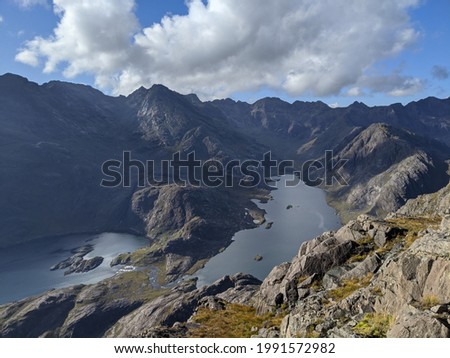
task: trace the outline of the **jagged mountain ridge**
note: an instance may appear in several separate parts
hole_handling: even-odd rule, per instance
[[[194,95],[181,95],[160,85],[147,89],[141,88],[127,97],[109,97],[88,86],[59,82],[52,82],[39,86],[19,76],[8,74],[0,77],[0,136],[3,148],[0,190],[0,212],[3,222],[0,231],[0,246],[45,236],[81,232],[126,231],[147,234],[152,230],[147,227],[141,209],[133,203],[133,195],[138,191],[137,187],[108,189],[100,188],[98,184],[102,177],[99,169],[103,161],[111,158],[120,159],[122,150],[131,150],[136,159],[170,159],[173,152],[179,150],[185,153],[195,151],[200,158],[237,159],[260,158],[265,151],[272,150],[277,159],[294,159],[298,161],[320,157],[325,149],[334,149],[338,152],[374,123],[381,122],[406,128],[417,136],[425,135],[442,143],[432,142],[424,149],[423,158],[431,158],[436,169],[434,186],[424,184],[426,174],[415,180],[408,179],[403,184],[415,188],[401,194],[401,200],[393,205],[398,207],[404,200],[433,190],[448,178],[443,167],[442,159],[449,151],[445,144],[448,140],[448,110],[450,101],[431,98],[404,106],[398,105],[370,108],[358,102],[346,108],[331,108],[321,102],[310,103],[297,101],[292,104],[274,98],[266,98],[251,104],[229,100],[202,102]],[[359,168],[366,171],[367,179],[377,176],[379,172]],[[360,210],[376,212],[377,207],[363,205]],[[443,153],[437,166],[435,152]],[[432,166],[428,159],[424,163],[428,169]],[[396,170],[394,163],[388,169]],[[358,180],[352,187],[362,183]]]

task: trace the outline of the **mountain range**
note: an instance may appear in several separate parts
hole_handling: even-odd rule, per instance
[[[47,236],[81,232],[123,231],[144,234],[150,232],[158,223],[148,226],[144,219],[151,206],[134,182],[130,188],[102,188],[99,184],[102,178],[101,164],[108,159],[121,159],[123,150],[129,150],[136,159],[158,161],[171,158],[175,150],[185,154],[195,151],[197,159],[258,159],[269,149],[278,160],[289,159],[298,163],[312,159],[320,159],[326,150],[333,150],[335,157],[350,160],[342,170],[350,185],[326,187],[330,203],[336,207],[344,221],[365,212],[382,214],[399,208],[407,199],[438,190],[448,182],[448,166],[450,138],[450,99],[429,98],[403,106],[399,104],[383,107],[368,107],[358,101],[346,108],[332,108],[321,102],[295,102],[291,104],[276,98],[264,98],[252,104],[225,99],[202,103],[195,95],[181,95],[161,85],[155,85],[149,89],[140,88],[127,97],[110,97],[88,86],[59,82],[50,82],[40,86],[16,75],[6,74],[0,77],[0,128],[1,150],[0,214],[2,218],[0,247]],[[181,218],[172,229],[180,229],[183,223]],[[189,189],[171,188],[176,191]],[[163,187],[159,191],[170,190]]]
[[[187,273],[193,273],[207,260],[229,245],[235,232],[256,226],[265,215],[251,199],[269,200],[271,188],[267,185],[222,187],[182,186],[172,183],[140,187],[136,176],[130,186],[102,187],[102,164],[109,159],[121,159],[124,151],[130,151],[135,160],[154,160],[158,169],[163,160],[170,160],[176,151],[186,156],[194,151],[197,159],[222,161],[260,159],[270,151],[276,160],[294,160],[299,171],[301,163],[310,160],[325,161],[324,151],[332,151],[333,161],[347,161],[337,174],[346,180],[347,184],[322,185],[330,205],[335,208],[347,230],[354,232],[362,225],[366,234],[354,240],[325,236],[316,240],[316,245],[330,239],[339,252],[319,274],[322,278],[326,271],[359,254],[355,249],[374,251],[374,244],[359,242],[372,230],[365,215],[356,225],[354,219],[366,213],[376,220],[384,219],[388,213],[413,205],[409,199],[425,200],[423,195],[444,190],[449,182],[450,136],[450,99],[427,98],[407,105],[395,104],[388,106],[370,107],[358,102],[344,108],[332,108],[322,102],[286,102],[276,98],[264,98],[252,104],[228,99],[202,102],[195,94],[181,95],[161,85],[138,89],[128,96],[110,97],[89,86],[55,81],[40,85],[13,74],[0,75],[0,201],[0,248],[45,237],[81,233],[124,232],[145,235],[149,240],[149,246],[136,252],[119,255],[113,264],[154,265],[162,269],[164,282],[171,282]],[[88,288],[77,286],[49,298],[65,313],[51,324],[29,335],[34,336],[52,331],[51,335],[64,336],[136,335],[127,329],[133,325],[133,317],[123,318],[123,325],[115,322],[146,302],[157,311],[169,297],[191,302],[193,307],[204,298],[234,288],[232,302],[242,302],[258,290],[259,300],[254,307],[264,314],[280,292],[277,303],[289,306],[300,290],[289,300],[286,295],[292,282],[313,273],[297,267],[295,274],[266,296],[263,289],[268,285],[246,275],[229,278],[199,292],[189,283],[179,286],[177,293],[153,301],[155,293],[141,286],[134,273],[127,285],[114,279]],[[85,309],[106,292],[118,301],[105,301],[97,316],[89,316],[80,325],[78,312],[69,313],[74,306]],[[5,331],[4,335],[20,335],[28,329],[21,324],[33,324],[21,318],[19,327]],[[3,311],[0,322],[7,322],[9,312],[20,316],[20,307],[13,306]],[[168,326],[185,319],[168,318],[162,313],[157,325]],[[126,291],[125,287],[137,289],[133,296],[120,301],[119,296]],[[105,320],[97,332],[89,332],[92,320]],[[241,287],[245,287],[241,301],[236,298]],[[294,334],[292,328],[285,328],[284,335]],[[285,277],[291,268],[279,268]],[[387,257],[381,255],[376,266]],[[378,249],[384,248],[384,244],[375,244]],[[305,288],[311,289],[312,280]],[[306,252],[315,252],[311,246]]]

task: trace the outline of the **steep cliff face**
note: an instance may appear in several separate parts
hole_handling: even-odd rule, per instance
[[[0,246],[5,246],[42,237],[79,232],[125,231],[125,222],[129,232],[143,232],[143,227],[138,218],[131,210],[129,203],[133,188],[120,188],[107,189],[100,186],[102,176],[100,167],[105,160],[122,156],[122,150],[130,146],[134,148],[130,140],[133,136],[133,120],[128,114],[123,99],[109,97],[87,86],[54,82],[40,86],[16,75],[0,75],[0,141],[1,145],[0,160],[0,215],[2,219],[0,230]]]

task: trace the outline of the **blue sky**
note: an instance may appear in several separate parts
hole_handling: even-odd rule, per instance
[[[39,83],[56,79],[88,84],[112,95],[127,94],[141,85],[149,87],[154,83],[162,83],[182,93],[196,92],[204,99],[229,97],[250,102],[265,96],[277,96],[289,101],[299,100],[316,101],[343,106],[358,101],[378,105],[400,102],[405,103],[429,96],[450,97],[450,0],[444,0],[364,0],[321,0],[283,0],[268,2],[262,8],[256,0],[165,1],[149,0],[72,1],[66,0],[1,0],[0,5],[0,74],[10,72],[19,74]]]

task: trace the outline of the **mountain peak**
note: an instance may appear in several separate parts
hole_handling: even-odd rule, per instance
[[[178,93],[174,91],[173,91],[167,87],[161,84],[154,84],[150,87],[149,92],[154,93],[165,93],[163,94],[170,93]]]
[[[23,91],[24,88],[31,85],[31,86],[38,87],[38,83],[31,82],[26,78],[15,74],[9,73],[5,73],[5,74],[0,76],[0,89],[9,92]]]
[[[19,79],[23,81],[27,81],[28,83],[28,79],[22,76],[15,74],[7,72],[0,76],[1,79]]]
[[[365,103],[357,101],[355,101],[348,107],[351,108],[359,108],[364,109],[369,108]]]

